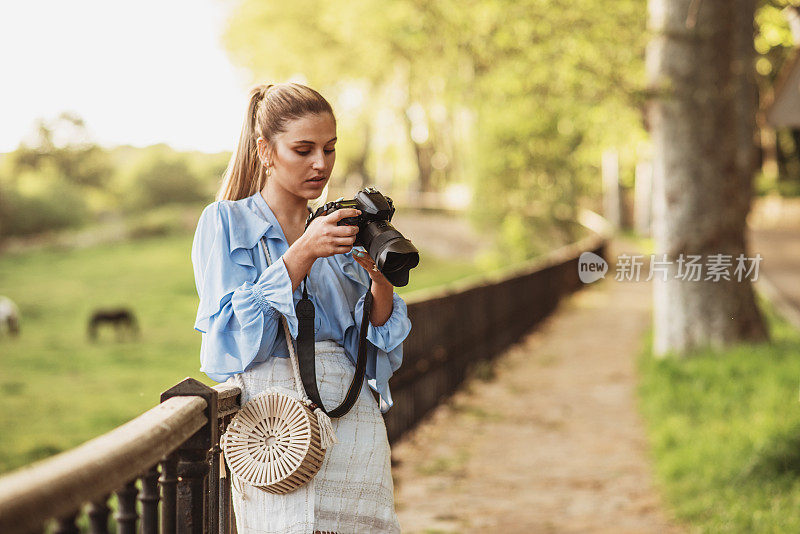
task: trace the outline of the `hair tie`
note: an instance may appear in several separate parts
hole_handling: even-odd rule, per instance
[[[260,86],[255,103],[253,107],[253,111],[251,120],[255,124],[256,121],[258,108],[260,103],[265,97],[270,88],[274,86],[273,84],[266,84]]]
[[[264,99],[271,88],[274,87],[274,84],[265,84],[267,85],[263,85],[260,94],[259,100],[263,100]]]

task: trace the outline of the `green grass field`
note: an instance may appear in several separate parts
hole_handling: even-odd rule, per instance
[[[641,408],[646,422],[659,486],[673,515],[694,530],[702,532],[800,532],[800,402],[797,395],[800,382],[800,333],[780,318],[767,303],[761,302],[762,309],[766,311],[773,342],[769,345],[746,344],[722,351],[702,351],[684,360],[654,360],[649,344],[640,361],[641,380],[640,391]]]
[[[145,239],[83,249],[39,251],[0,257],[0,295],[6,295],[20,305],[23,331],[18,338],[0,338],[0,390],[5,408],[0,416],[0,473],[73,447],[117,426],[157,404],[160,393],[189,375],[208,384],[214,384],[199,371],[200,334],[192,329],[198,302],[190,258],[192,235],[147,238]],[[135,311],[142,331],[139,340],[118,342],[111,331],[101,330],[98,343],[89,343],[86,333],[87,318],[95,308],[127,305]],[[445,261],[423,251],[421,265],[412,272],[411,283],[399,293],[439,285],[477,272],[471,263]]]

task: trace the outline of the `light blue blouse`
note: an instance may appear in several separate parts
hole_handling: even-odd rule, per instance
[[[291,336],[296,340],[298,325],[294,307],[302,296],[302,283],[293,293],[290,279],[282,258],[289,246],[280,224],[260,193],[235,201],[217,201],[206,207],[200,217],[194,238],[191,255],[200,303],[194,328],[202,333],[200,369],[218,383],[273,356],[289,357],[280,317],[286,316]],[[315,341],[332,340],[343,346],[348,357],[356,364],[359,328],[369,276],[349,253],[316,259],[308,275],[308,293],[315,307]],[[381,411],[385,413],[393,404],[388,384],[389,379],[402,363],[402,343],[411,330],[406,304],[393,292],[393,311],[386,323],[378,328],[368,322],[367,377],[369,386],[379,394]],[[269,268],[259,240],[264,236],[273,263]]]

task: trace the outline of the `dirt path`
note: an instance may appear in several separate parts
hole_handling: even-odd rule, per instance
[[[650,320],[650,284],[614,282],[612,266],[609,278],[581,291],[566,301],[542,326],[497,360],[491,378],[473,381],[415,431],[393,447],[397,510],[404,533],[520,532],[677,532],[666,520],[653,489],[643,430],[635,408],[635,361]]]
[[[800,284],[797,283],[800,270],[800,225],[795,224],[778,227],[750,229],[750,249],[747,256],[754,257],[757,253],[762,256],[757,287],[761,287],[765,291],[766,295],[778,308],[781,313],[797,327],[800,328]]]

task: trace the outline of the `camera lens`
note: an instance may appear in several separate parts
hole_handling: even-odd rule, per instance
[[[370,254],[375,260],[377,267],[392,284],[397,287],[402,287],[408,284],[409,270],[417,266],[419,262],[419,253],[412,243],[408,240],[387,221],[369,222],[363,229],[362,236],[364,243]]]
[[[378,267],[387,279],[391,282],[393,286],[402,287],[408,284],[410,270],[418,265],[419,261],[419,254],[416,248],[406,239],[401,236],[395,240],[386,244],[376,260]]]
[[[395,272],[405,268],[405,269],[409,269],[417,265],[412,265],[413,259],[407,254],[400,254],[388,251],[383,266],[383,270],[386,272]]]

